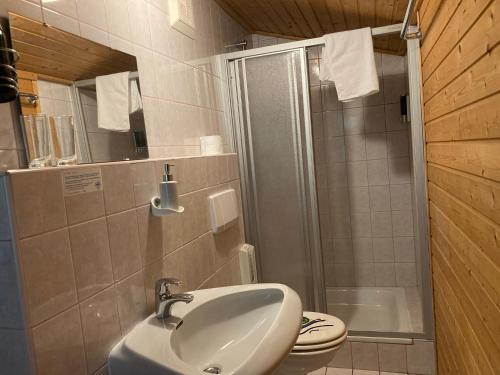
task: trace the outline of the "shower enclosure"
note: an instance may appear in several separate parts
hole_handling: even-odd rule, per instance
[[[299,292],[305,309],[332,313],[347,322],[350,337],[400,340],[432,337],[432,305],[429,269],[427,208],[424,148],[420,100],[419,40],[407,40],[407,56],[398,56],[375,53],[381,89],[378,94],[345,103],[338,101],[334,85],[318,81],[323,39],[318,38],[233,53],[226,55],[232,125],[241,168],[243,201],[247,240],[256,246],[260,282],[283,282]],[[410,123],[403,120],[400,111],[400,99],[406,95],[410,97]],[[373,29],[374,36],[401,32],[401,24]]]

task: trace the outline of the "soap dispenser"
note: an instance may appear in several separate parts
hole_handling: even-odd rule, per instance
[[[177,182],[173,180],[172,168],[174,165],[166,163],[164,166],[164,172],[163,176],[162,181],[159,188],[160,192],[160,208],[178,209]]]
[[[174,165],[166,163],[164,166],[164,173],[161,181],[159,185],[160,197],[153,197],[151,202],[153,216],[163,216],[177,213],[181,213],[185,210],[183,207],[178,205],[177,182],[173,177],[172,168]]]

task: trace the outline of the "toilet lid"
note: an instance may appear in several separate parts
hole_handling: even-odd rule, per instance
[[[317,344],[309,345],[295,345],[292,350],[292,353],[310,353],[324,350],[342,346],[347,338],[347,330],[341,337],[335,340]]]
[[[309,312],[305,311],[303,314],[302,324],[296,344],[294,349],[299,349],[306,350],[303,346],[322,344],[334,341],[342,337],[346,332],[346,326],[341,320],[333,316],[316,312]]]

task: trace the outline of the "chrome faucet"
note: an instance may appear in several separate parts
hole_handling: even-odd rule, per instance
[[[156,281],[155,288],[155,307],[156,317],[163,320],[171,316],[170,311],[174,303],[179,302],[189,303],[193,301],[194,297],[192,294],[185,293],[177,294],[172,294],[169,289],[169,285],[181,286],[183,281],[173,278],[163,278]]]

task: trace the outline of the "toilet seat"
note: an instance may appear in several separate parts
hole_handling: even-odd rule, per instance
[[[308,352],[321,351],[333,348],[343,343],[347,336],[347,330],[345,324],[339,319],[330,315],[314,312],[305,311],[303,314],[303,323],[296,343],[292,350],[292,353]]]
[[[335,347],[342,345],[347,338],[347,330],[343,335],[335,340],[318,344],[314,345],[297,345],[292,349],[292,353],[309,352],[319,351]]]

